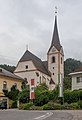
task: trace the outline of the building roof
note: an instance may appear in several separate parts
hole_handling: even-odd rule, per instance
[[[24,80],[22,78],[6,70],[0,67],[0,76],[3,76],[12,78],[20,80]]]
[[[43,61],[42,63],[42,60],[29,51],[27,49],[26,51],[22,57],[19,61],[20,62],[28,61],[32,60],[32,61],[37,69],[42,72],[50,76],[50,72],[48,71],[47,66],[46,67]]]
[[[74,69],[76,70],[68,75],[74,76],[72,75],[82,74],[82,66],[78,67],[80,68]]]
[[[54,46],[59,52],[62,47],[60,43],[58,31],[57,24],[57,16],[55,16],[55,22],[53,34],[52,40],[50,48],[48,52],[50,51],[50,49]]]

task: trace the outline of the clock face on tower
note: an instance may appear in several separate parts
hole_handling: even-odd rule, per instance
[[[52,51],[53,52],[57,51],[56,50],[53,46]]]

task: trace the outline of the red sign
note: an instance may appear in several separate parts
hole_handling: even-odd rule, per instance
[[[34,99],[34,92],[31,92],[31,99]]]
[[[31,79],[31,85],[34,85],[34,79]]]

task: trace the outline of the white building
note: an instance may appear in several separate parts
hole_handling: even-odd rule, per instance
[[[26,78],[28,82],[29,85],[31,83],[29,82],[33,79],[34,79],[34,83],[35,87],[41,83],[45,82],[49,87],[50,90],[54,89],[56,86],[57,84],[58,86],[58,82],[60,79],[60,73],[63,77],[64,75],[64,54],[63,49],[60,43],[58,32],[57,25],[57,16],[55,16],[55,22],[53,34],[51,45],[48,51],[47,56],[47,61],[43,61],[28,50],[26,50],[24,54],[20,60],[19,61],[14,72],[17,75],[23,78]]]
[[[81,67],[76,70],[75,71],[75,72],[69,74],[72,78],[72,90],[82,89],[82,67]]]

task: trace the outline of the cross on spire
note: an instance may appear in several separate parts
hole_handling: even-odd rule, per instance
[[[55,15],[57,15],[57,6],[55,6]]]

